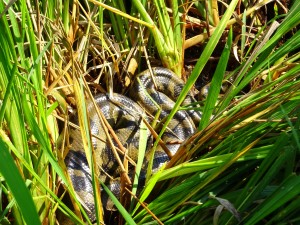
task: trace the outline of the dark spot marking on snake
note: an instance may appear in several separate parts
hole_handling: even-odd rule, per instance
[[[68,165],[69,168],[76,169],[84,169],[89,168],[88,163],[86,157],[84,153],[79,151],[70,150],[67,156],[66,155],[65,161]]]
[[[74,186],[75,191],[90,190],[91,190],[92,187],[90,177],[87,181],[86,177],[73,176],[74,175],[70,176],[70,177],[72,181],[73,182],[77,182],[75,183],[78,185]]]
[[[81,176],[72,175],[70,176],[73,183],[75,182],[79,185],[74,186],[75,191],[79,191],[89,189],[91,188],[91,175],[90,171],[86,157],[82,152],[70,150],[65,160],[66,164],[68,165],[68,169],[78,170],[83,172],[82,173],[86,176],[80,177]]]

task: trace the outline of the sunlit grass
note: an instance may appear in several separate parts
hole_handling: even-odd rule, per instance
[[[115,72],[115,89],[124,94],[128,88],[124,78],[132,76],[126,73],[134,58],[139,71],[159,54],[160,63],[181,75],[185,62],[186,45],[201,49],[201,55],[195,55],[197,61],[184,89],[168,119],[179,109],[184,97],[202,75],[202,71],[214,54],[217,45],[221,50],[211,81],[207,98],[200,103],[203,116],[198,130],[180,149],[164,169],[153,175],[139,197],[142,202],[133,201],[130,209],[125,208],[114,198],[115,204],[120,214],[128,224],[238,224],[255,224],[262,221],[266,224],[296,224],[299,220],[299,205],[300,179],[298,175],[298,166],[300,145],[299,136],[299,108],[300,102],[299,63],[300,31],[296,31],[300,21],[300,2],[296,1],[286,9],[286,15],[278,12],[284,7],[269,0],[260,1],[252,7],[244,0],[241,8],[235,6],[239,1],[233,1],[226,7],[214,0],[196,3],[171,1],[170,9],[165,1],[158,0],[150,3],[134,0],[127,4],[122,2],[48,1],[38,3],[23,0],[19,1],[0,1],[0,97],[1,101],[0,116],[0,224],[63,224],[70,219],[75,224],[91,223],[73,189],[65,168],[64,159],[70,147],[69,140],[70,113],[77,108],[84,148],[92,169],[94,190],[98,190],[96,197],[98,225],[105,220],[99,195],[100,187],[96,174],[97,167],[93,159],[92,146],[85,106],[85,98],[97,92],[107,90],[105,73]],[[263,25],[260,20],[258,8],[271,3],[276,13]],[[183,36],[192,30],[188,26],[201,27],[201,33],[187,39]],[[231,82],[229,88],[222,94],[220,86],[225,79]],[[232,13],[238,9],[246,9],[238,16]],[[240,60],[235,66],[231,65],[233,57]],[[65,202],[64,196],[70,196],[71,201]],[[242,37],[236,31],[241,27]],[[203,48],[198,43],[206,43]],[[196,25],[193,21],[202,22]]]

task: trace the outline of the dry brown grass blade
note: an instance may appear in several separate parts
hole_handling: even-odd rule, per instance
[[[186,49],[196,45],[200,43],[204,43],[211,35],[214,31],[215,29],[216,28],[212,27],[208,30],[210,31],[207,33],[206,32],[192,37],[192,38],[187,39],[184,44],[184,49]],[[246,11],[246,16],[249,16],[257,10],[271,2],[275,0],[263,0],[258,3],[251,8]],[[228,27],[229,27],[237,23],[240,24],[243,14],[236,16],[232,19],[228,21],[227,26]],[[214,14],[214,20],[215,18],[216,22],[218,21],[216,17],[217,13]],[[217,6],[213,5],[214,13],[216,9],[214,8]]]
[[[126,188],[126,191],[130,193],[133,198],[137,200],[142,207],[152,216],[154,220],[156,220],[158,224],[163,225],[163,224],[159,218],[144,204],[146,203],[141,202],[137,196],[133,194],[130,190]]]
[[[151,133],[151,134],[154,138],[155,139],[159,138],[158,137],[158,135],[151,125],[143,118],[143,121]],[[169,149],[167,147],[165,143],[160,139],[159,140],[159,144],[168,156],[171,159],[173,156]]]

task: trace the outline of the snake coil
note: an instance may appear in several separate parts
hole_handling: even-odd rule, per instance
[[[116,93],[111,97],[106,94],[100,94],[94,97],[96,104],[102,112],[123,146],[127,147],[127,156],[135,162],[137,162],[140,125],[144,111],[146,110],[148,114],[147,120],[150,122],[154,119],[149,116],[155,115],[160,107],[159,121],[163,121],[168,115],[172,109],[184,85],[183,81],[179,78],[171,71],[165,68],[158,68],[152,68],[154,76],[154,83],[149,70],[141,72],[133,82],[129,92],[130,98]],[[95,219],[95,209],[91,173],[84,151],[80,131],[73,129],[70,131],[71,143],[71,148],[65,160],[68,172],[75,190],[88,215],[92,221]],[[100,138],[93,137],[92,140],[97,166],[99,169],[100,178],[118,198],[120,195],[120,177],[121,169],[118,164],[109,143],[92,102],[87,104],[87,110],[90,118],[91,134]],[[180,142],[182,142],[192,135],[196,131],[195,124],[200,121],[201,114],[193,110],[184,111],[180,110],[174,116],[162,138],[169,150],[174,155],[180,146]],[[153,167],[153,171],[157,170],[164,163],[170,159],[161,148],[157,148],[154,156]],[[192,95],[188,94],[182,105],[187,105],[194,102]],[[103,205],[109,208],[109,200],[103,190],[102,197]],[[146,168],[149,158],[149,150],[146,150],[143,168]],[[134,166],[130,164],[128,171],[131,179],[133,178],[134,170]],[[151,137],[148,137],[148,149],[153,143]],[[120,154],[121,159],[125,156]]]

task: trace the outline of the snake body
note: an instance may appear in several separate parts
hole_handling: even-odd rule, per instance
[[[129,97],[114,93],[112,97],[107,94],[100,94],[94,97],[96,104],[102,112],[122,144],[127,150],[127,154],[133,161],[137,161],[140,125],[145,109],[149,116],[145,118],[150,122],[154,119],[149,115],[155,115],[160,107],[161,109],[158,121],[163,122],[173,107],[184,85],[183,81],[167,68],[152,68],[154,76],[154,82],[151,76],[149,70],[140,73],[134,81],[129,92]],[[80,131],[75,129],[70,131],[70,137],[72,137],[71,146],[70,150],[65,160],[68,171],[74,188],[89,216],[93,220],[95,217],[95,210],[91,174],[83,148]],[[90,118],[91,134],[100,138],[93,137],[92,140],[97,166],[100,170],[100,178],[118,198],[120,195],[120,176],[121,170],[111,149],[96,111],[92,102],[87,103],[87,110]],[[174,116],[162,138],[170,152],[174,155],[182,142],[192,135],[196,131],[195,123],[198,123],[201,115],[197,112],[193,110],[184,111],[180,110]],[[155,152],[153,164],[153,171],[157,170],[164,163],[170,159],[167,155],[160,147]],[[189,93],[182,105],[187,105],[195,101]],[[132,178],[134,173],[134,165],[129,163],[129,177]],[[145,168],[148,163],[148,156],[149,150],[146,150],[143,167]],[[108,197],[104,194],[101,195],[105,206],[108,207]],[[148,135],[148,149],[152,144],[152,138]],[[120,154],[121,160],[125,156]],[[112,181],[110,177],[114,178]]]

